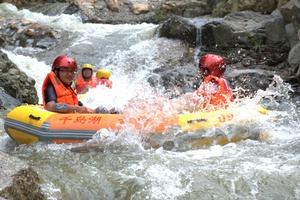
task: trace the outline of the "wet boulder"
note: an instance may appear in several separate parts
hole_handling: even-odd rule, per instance
[[[288,60],[290,66],[295,67],[300,67],[300,42],[298,44],[293,47],[289,53]]]
[[[223,0],[217,4],[213,10],[212,15],[218,17],[222,17],[230,13],[241,11],[250,10],[266,14],[266,13],[270,13],[275,10],[278,6],[278,0],[260,0],[242,1]]]
[[[112,11],[118,12],[120,7],[120,5],[118,4],[120,4],[118,0],[105,0],[106,4],[107,4],[107,8]]]
[[[34,86],[35,84],[35,80],[27,76],[24,72],[20,71],[16,65],[9,60],[7,56],[4,52],[0,51],[0,87],[2,87],[6,92],[6,93],[24,103],[34,104],[38,104],[38,99],[37,92]]]
[[[198,32],[195,22],[191,21],[191,20],[176,16],[177,17],[172,17],[162,24],[159,30],[160,37],[166,37],[185,41],[195,46],[199,39],[202,46],[202,53],[212,52],[225,55],[230,58],[231,63],[241,62],[246,59],[254,61],[254,64],[265,64],[270,66],[274,66],[286,60],[290,47],[286,33],[283,18],[279,15],[264,15],[256,12],[248,11],[244,11],[228,15],[224,19],[212,20],[202,26]],[[200,39],[196,37],[200,31]],[[242,62],[247,65],[247,62]]]
[[[169,94],[170,97],[175,97],[188,92],[192,92],[194,91],[196,86],[195,85],[196,80],[197,68],[191,63],[186,63],[186,64],[172,68],[168,68],[165,66],[161,68],[159,68],[153,71],[155,73],[160,75],[159,78],[155,76],[150,77],[148,80],[151,84],[153,86],[162,85],[166,90],[166,94]]]
[[[148,81],[153,87],[158,88],[163,87],[166,91],[171,97],[177,96],[183,93],[190,92],[194,90],[194,84],[196,80],[197,72],[197,68],[194,64],[194,49],[189,47],[189,45],[178,40],[176,41],[169,40],[164,38],[159,38],[161,47],[156,55],[157,56],[155,59],[160,65],[159,67],[153,70],[153,74],[148,78]]]
[[[81,10],[80,9],[76,4],[72,3],[70,4],[64,9],[63,13],[66,14],[73,15],[71,14],[77,13]]]
[[[266,15],[250,11],[242,11],[227,16],[222,20],[209,22],[202,27],[201,34],[201,39],[204,51],[217,52],[224,52],[229,58],[231,54],[232,62],[241,62],[246,57],[255,60],[255,64],[264,64],[270,66],[278,65],[286,59],[290,48],[286,34],[283,20],[280,16]]]
[[[289,65],[290,65],[292,70],[291,71],[290,76],[286,79],[289,81],[293,83],[300,83],[300,56],[299,58],[300,52],[300,41],[298,44],[293,47],[289,53],[288,60]]]
[[[35,5],[39,3],[47,3],[52,2],[50,3],[61,2],[66,2],[69,0],[29,0],[31,1],[25,0],[3,0],[0,2],[5,2],[13,4],[19,7],[22,7],[30,5]]]
[[[159,36],[161,37],[165,37],[169,38],[178,39],[185,41],[190,44],[194,46],[196,45],[197,31],[195,24],[193,24],[191,20],[177,16],[175,16],[170,18],[162,24],[159,30]]]
[[[140,14],[146,13],[150,11],[150,7],[149,4],[141,3],[133,3],[131,7],[131,11],[135,14],[137,15]]]
[[[297,31],[292,23],[288,23],[290,24],[287,24],[286,23],[285,28],[289,42],[291,47],[294,47],[299,41],[300,40],[298,35]],[[300,29],[299,30],[300,32]]]
[[[9,110],[21,104],[22,103],[18,100],[14,98],[8,94],[7,93],[1,86],[0,89],[0,109],[5,109]]]
[[[155,21],[155,13],[152,8],[157,6],[160,4],[156,1],[151,1],[147,4],[138,4],[134,1],[126,0],[128,1],[110,0],[102,0],[98,1],[88,0],[72,0],[70,5],[64,13],[73,14],[75,13],[82,17],[83,22],[93,23],[116,24],[120,24],[129,23],[129,24],[146,22],[151,23]]]
[[[280,6],[279,10],[284,19],[284,21],[286,25],[286,30],[291,46],[293,46],[297,44],[298,41],[299,43],[300,38],[299,34],[300,28],[300,1],[298,0],[292,0],[290,1],[281,7]]]
[[[48,49],[56,45],[60,41],[61,37],[61,33],[47,26],[25,20],[21,20],[1,19],[0,22],[1,26],[0,29],[0,33],[1,37],[4,42],[2,42],[2,46],[13,46],[28,47],[44,49]]]
[[[272,81],[273,79],[274,74],[270,71],[261,69],[254,69],[257,68],[263,68],[260,66],[253,66],[253,68],[251,69],[236,69],[232,70],[232,69],[226,73],[226,78],[229,82],[235,92],[234,92],[236,96],[240,97],[238,98],[248,97],[255,94],[259,89],[262,90],[266,90]]]
[[[287,2],[289,0],[257,0],[243,1],[221,0],[196,0],[198,1],[192,0],[184,0],[180,1],[176,0],[167,0],[162,3],[160,10],[165,13],[169,14],[176,15],[193,18],[193,17],[197,17],[205,15],[211,15],[217,17],[223,17],[228,14],[240,11],[250,10],[264,14],[269,14]]]
[[[300,27],[299,28],[300,21],[300,1],[298,0],[290,0],[290,1],[280,7],[279,9],[286,23],[290,23],[293,22],[296,26],[297,24],[299,29]]]
[[[0,168],[1,168],[0,173],[0,198],[11,199],[22,199],[27,200],[34,199],[41,200],[46,199],[45,195],[42,193],[40,185],[40,178],[38,174],[30,167],[23,161],[8,155],[0,151],[0,161],[1,159]]]
[[[22,6],[26,4],[28,4],[28,0],[4,0],[0,2],[5,2],[13,4],[18,6]],[[33,2],[34,2],[43,1],[41,0],[35,0],[37,1],[33,0]]]
[[[209,0],[200,0],[196,1],[192,0],[185,0],[181,1],[175,0],[167,0],[162,4],[161,9],[163,12],[177,15],[185,17],[190,17],[190,18],[204,15],[209,14],[212,12],[213,3]]]
[[[229,48],[229,47],[233,46],[235,41],[234,40],[233,31],[231,27],[227,24],[222,21],[212,21],[202,26],[200,31],[201,33],[201,42],[205,47],[209,48],[220,47],[223,49]]]

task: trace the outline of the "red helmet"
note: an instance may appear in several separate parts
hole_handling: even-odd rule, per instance
[[[52,65],[52,71],[55,71],[53,70],[58,69],[64,67],[71,68],[75,71],[77,71],[77,65],[75,59],[73,57],[69,57],[65,55],[61,55],[57,57],[54,61]]]
[[[210,75],[217,76],[217,77],[221,77],[224,73],[226,69],[226,67],[225,62],[223,57],[213,54],[207,54],[203,56],[202,56],[199,61],[199,68],[203,70],[208,70]]]

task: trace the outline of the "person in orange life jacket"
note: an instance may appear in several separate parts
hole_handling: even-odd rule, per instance
[[[110,71],[108,70],[103,69],[99,69],[96,73],[96,79],[97,85],[104,85],[109,88],[112,88],[112,81],[110,80],[109,79],[111,75]]]
[[[90,64],[84,64],[80,67],[82,67],[81,74],[80,74],[77,76],[75,85],[76,91],[77,93],[82,94],[87,92],[89,88],[97,87],[96,86],[96,81],[94,77],[93,76],[93,72],[94,66]]]
[[[66,55],[62,55],[57,57],[54,61],[52,65],[52,72],[48,73],[43,83],[42,90],[43,100],[43,104],[45,109],[50,111],[62,113],[72,113],[76,112],[81,113],[93,113],[97,112],[94,109],[88,108],[82,105],[82,103],[78,101],[77,95],[71,87],[72,81],[74,80],[75,74],[77,70],[77,66],[75,60],[71,57],[67,57]]]
[[[223,78],[226,68],[225,62],[223,57],[217,55],[211,54],[206,54],[200,58],[199,63],[199,67],[200,73],[203,77],[203,81],[198,89],[197,88],[196,95],[204,97],[206,105],[210,105],[216,108],[226,108],[230,102],[234,102],[234,98],[231,89],[228,84],[226,80]]]

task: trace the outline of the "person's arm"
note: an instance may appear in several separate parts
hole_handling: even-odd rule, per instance
[[[46,109],[53,112],[66,113],[96,113],[94,109],[88,108],[84,106],[68,105],[69,104],[59,103],[54,102],[56,101],[51,101],[46,104]]]
[[[46,109],[53,112],[66,113],[76,113],[74,112],[83,113],[95,113],[95,110],[93,109],[88,108],[84,106],[80,106],[70,105],[62,103],[57,103],[56,100],[57,98],[54,87],[52,85],[48,85],[45,90],[45,95]]]

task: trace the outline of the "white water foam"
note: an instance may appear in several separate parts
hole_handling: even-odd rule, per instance
[[[72,32],[79,32],[84,33],[85,37],[96,36],[105,36],[119,31],[121,32],[125,32],[130,35],[130,34],[134,34],[138,35],[142,33],[148,32],[148,33],[153,35],[157,26],[158,25],[144,23],[135,25],[125,24],[116,25],[102,24],[82,23],[82,22],[79,16],[63,14],[55,16],[49,16],[39,13],[32,12],[27,9],[18,10],[14,5],[6,3],[2,3],[0,6],[0,16],[10,16],[22,18],[34,22],[41,24],[47,25],[54,28]]]
[[[156,164],[149,167],[148,168],[145,173],[151,183],[148,187],[150,190],[149,194],[151,194],[151,198],[149,199],[173,199],[190,191],[190,185],[186,185],[182,183],[182,177],[184,173],[180,170],[176,171],[176,172],[171,170],[168,168],[162,165],[161,165]]]

